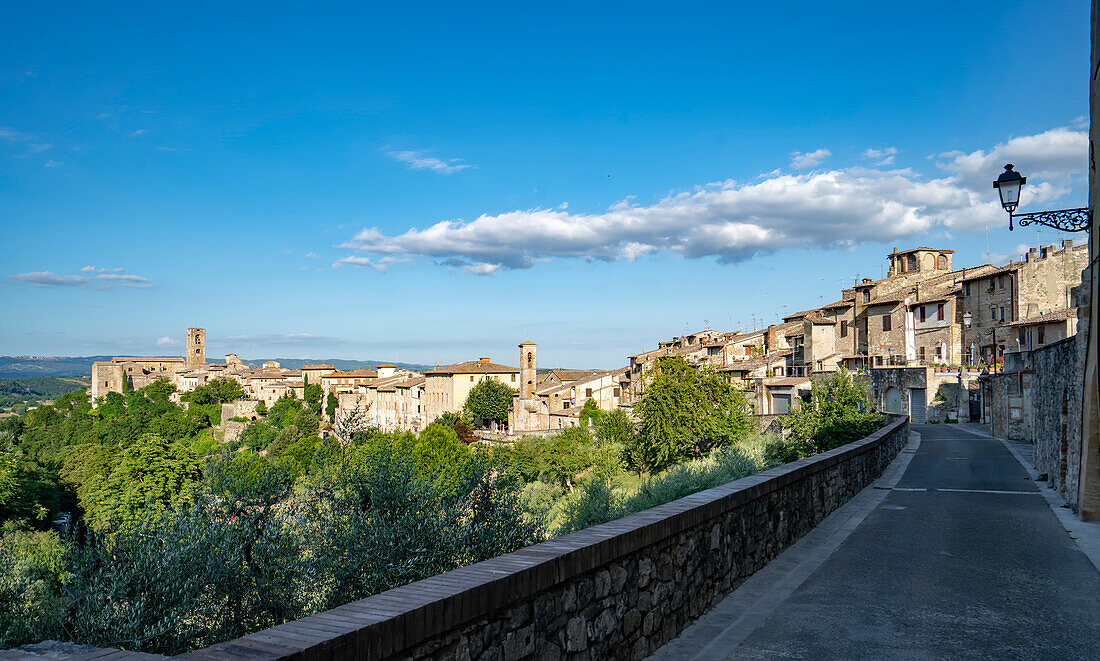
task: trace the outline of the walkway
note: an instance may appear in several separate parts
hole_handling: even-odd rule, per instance
[[[980,433],[971,425],[913,425],[914,439],[878,482],[868,488],[750,579],[655,655],[653,659],[1038,659],[1100,659],[1100,574],[1047,504],[1051,489],[1034,481],[1002,442]],[[1096,535],[1100,524],[1077,524],[1078,536]]]

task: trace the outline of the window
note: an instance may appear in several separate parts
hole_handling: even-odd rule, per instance
[[[592,388],[586,388],[586,398],[588,398],[592,397],[593,392]]]
[[[474,382],[475,381],[475,377],[472,375],[468,378],[470,378],[470,382]]]
[[[784,376],[784,368],[781,366],[775,368],[775,376]]]
[[[999,309],[999,319],[1001,322],[1005,321],[1005,309],[1003,305]]]
[[[843,338],[847,336],[848,332],[848,326],[846,322],[841,322],[840,327],[840,337]]]
[[[863,291],[863,298],[864,302],[869,302],[871,297],[871,291],[872,290],[868,289]]]
[[[1042,326],[1038,326],[1037,332],[1038,344],[1041,345],[1045,344],[1045,328]]]
[[[925,361],[926,357],[926,351],[924,346],[920,346],[922,347],[919,347],[918,354],[920,361]]]
[[[617,398],[620,397],[621,393],[620,388],[616,387],[614,388],[613,389],[613,397]]]
[[[943,359],[943,345],[941,344],[942,345],[937,345],[935,348],[935,357],[938,359]]]
[[[512,373],[511,376],[510,380],[513,382],[517,381],[516,380],[516,374]]]
[[[970,296],[970,284],[967,282],[968,283],[964,283],[964,295],[966,296]]]
[[[882,356],[875,356],[874,358],[874,362],[875,366],[882,366],[883,362]]]
[[[889,314],[882,315],[882,331],[891,331],[891,318]]]
[[[998,284],[998,288],[1003,291],[1005,287],[1005,280],[1004,276],[998,276],[997,280]]]
[[[947,256],[940,254],[937,260],[937,265],[939,269],[944,270],[948,268]]]
[[[937,319],[942,322],[945,318],[945,303],[939,303],[937,310]]]
[[[991,306],[990,309],[990,319],[994,321],[997,319],[997,310],[996,306]]]
[[[921,323],[926,321],[926,310],[925,306],[920,306],[919,309],[920,314],[919,315]]]
[[[569,409],[570,407],[570,402],[568,401],[564,401],[563,404],[563,409]]]

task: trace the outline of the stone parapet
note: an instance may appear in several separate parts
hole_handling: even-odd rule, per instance
[[[494,659],[640,659],[650,654],[876,478],[908,441],[908,418],[892,415],[888,424],[874,434],[837,449],[779,467],[651,509],[401,587],[318,614],[180,656],[194,661],[234,659]]]

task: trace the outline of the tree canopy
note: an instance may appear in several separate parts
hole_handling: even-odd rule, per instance
[[[681,357],[665,357],[659,359],[653,369],[640,401],[633,408],[641,422],[639,431],[628,447],[628,456],[637,469],[657,472],[687,458],[699,458],[714,448],[730,444],[753,430],[755,426],[743,395],[728,384],[714,371],[693,366]]]
[[[468,395],[463,408],[466,413],[476,420],[491,422],[503,423],[507,421],[513,398],[516,391],[507,385],[498,381],[490,379],[485,379],[473,387]]]

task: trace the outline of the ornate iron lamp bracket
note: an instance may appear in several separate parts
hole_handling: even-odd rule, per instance
[[[1013,219],[1017,220],[1022,227],[1034,224],[1039,224],[1060,230],[1070,232],[1087,231],[1091,226],[1092,216],[1091,209],[1087,208],[1069,209],[1018,214],[1010,213],[1010,232],[1012,228]]]

